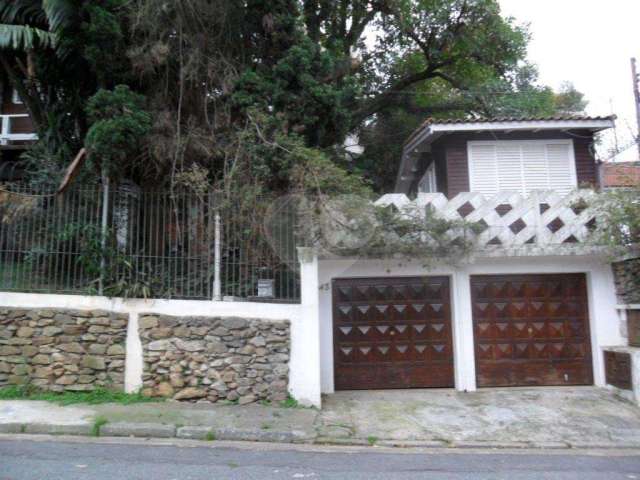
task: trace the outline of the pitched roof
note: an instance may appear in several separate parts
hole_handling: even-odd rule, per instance
[[[427,118],[416,130],[414,130],[404,143],[405,146],[412,141],[417,135],[427,127],[435,125],[440,125],[445,126],[450,125],[481,124],[510,124],[540,122],[575,122],[582,123],[607,121],[612,122],[616,119],[616,116],[594,116],[572,115],[557,115],[553,116],[527,117],[498,117],[490,118],[486,117],[472,118],[442,119]]]

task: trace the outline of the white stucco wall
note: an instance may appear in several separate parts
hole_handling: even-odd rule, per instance
[[[0,306],[22,308],[60,308],[85,310],[98,309],[129,314],[129,322],[126,341],[127,351],[125,369],[125,388],[127,392],[135,392],[142,386],[142,371],[143,365],[142,348],[138,330],[138,313],[150,313],[181,316],[208,316],[212,317],[229,316],[270,320],[289,320],[291,324],[291,341],[289,390],[292,396],[304,404],[320,406],[320,370],[317,313],[314,319],[313,311],[317,312],[317,296],[310,295],[308,288],[303,288],[304,298],[312,305],[239,302],[173,300],[144,300],[140,299],[128,300],[95,296],[36,294],[0,292]],[[313,376],[311,365],[316,355],[317,375]],[[314,355],[313,347],[314,343],[318,345]]]
[[[447,275],[451,281],[454,364],[456,389],[462,391],[472,391],[476,389],[473,333],[471,313],[470,276],[485,274],[522,274],[585,273],[587,277],[589,310],[594,376],[594,384],[604,387],[604,367],[601,347],[625,344],[619,326],[613,277],[609,263],[604,258],[578,256],[536,257],[482,258],[456,267],[439,266],[426,270],[419,261],[410,262],[394,260],[320,260],[319,265],[319,295],[321,367],[322,393],[332,393],[334,389],[331,279],[343,277],[375,277]]]
[[[240,302],[172,300],[127,300],[71,295],[30,294],[0,292],[0,306],[27,308],[101,309],[129,314],[125,379],[127,391],[136,391],[142,384],[142,349],[137,327],[138,314],[143,312],[172,315],[213,316],[233,316],[274,320],[291,320],[291,346],[289,392],[303,404],[321,406],[321,393],[332,393],[334,389],[331,279],[343,277],[365,277],[445,275],[450,276],[455,380],[456,390],[471,391],[476,389],[473,330],[471,312],[470,275],[486,274],[586,273],[587,281],[594,378],[595,385],[604,386],[604,371],[602,347],[625,345],[617,311],[612,271],[605,259],[578,256],[486,258],[455,267],[437,266],[428,270],[418,261],[409,262],[394,260],[318,260],[311,252],[301,254],[301,305]]]

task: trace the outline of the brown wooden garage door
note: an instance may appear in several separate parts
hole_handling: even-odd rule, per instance
[[[471,280],[475,345],[477,386],[481,387],[543,385],[585,385],[593,383],[585,274],[562,274],[564,275],[473,276]]]
[[[448,277],[405,277],[401,278],[367,278],[337,279],[333,281],[334,369],[336,390],[442,387],[452,387],[454,382],[449,284]]]

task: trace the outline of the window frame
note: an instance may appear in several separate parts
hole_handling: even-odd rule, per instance
[[[12,91],[11,100],[12,104],[17,105],[22,105],[25,103],[24,102],[20,97],[19,93],[18,93],[17,89],[13,88]]]
[[[435,159],[428,166],[424,174],[418,183],[418,193],[437,193],[437,176],[435,164]],[[426,183],[430,190],[429,192],[426,192],[420,188]]]
[[[510,145],[512,146],[516,144],[520,146],[528,144],[542,145],[565,145],[569,146],[569,164],[570,162],[569,172],[573,189],[578,188],[577,169],[575,151],[575,147],[573,139],[541,139],[539,140],[477,140],[467,142],[467,162],[469,185],[470,192],[486,193],[474,190],[474,178],[472,166],[472,147],[476,145],[481,146],[489,146]],[[522,195],[528,195],[531,191],[526,188],[526,181],[523,186],[525,190],[529,190],[526,193],[522,190],[517,191]],[[499,187],[498,177],[496,172],[495,180],[498,185],[497,192],[501,191]]]

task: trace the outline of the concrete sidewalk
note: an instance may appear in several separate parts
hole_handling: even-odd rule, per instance
[[[640,447],[640,409],[605,389],[590,387],[537,387],[532,388],[484,389],[469,394],[450,390],[403,390],[339,392],[326,398],[317,425],[318,441],[325,439],[332,443],[374,442],[383,445],[411,446],[428,444],[464,447],[487,447],[593,448]]]
[[[186,404],[174,402],[154,403],[142,403],[130,405],[111,404],[59,406],[48,402],[20,400],[16,401],[0,401],[0,433],[32,433],[78,435],[125,436],[159,438],[179,438],[209,440],[238,440],[295,443],[312,442],[315,438],[314,422],[318,414],[318,410],[303,408],[286,408],[257,405],[244,406],[199,404]]]
[[[462,393],[451,390],[409,390],[341,392],[325,397],[323,410],[256,405],[187,404],[175,402],[123,405],[117,404],[60,406],[41,401],[0,401],[0,433],[32,433],[68,435],[96,435],[108,437],[173,438],[203,440],[223,440],[346,445],[371,445],[391,447],[457,448],[533,448],[544,449],[591,448],[640,448],[640,409],[603,388],[566,388],[489,389],[471,393]]]

